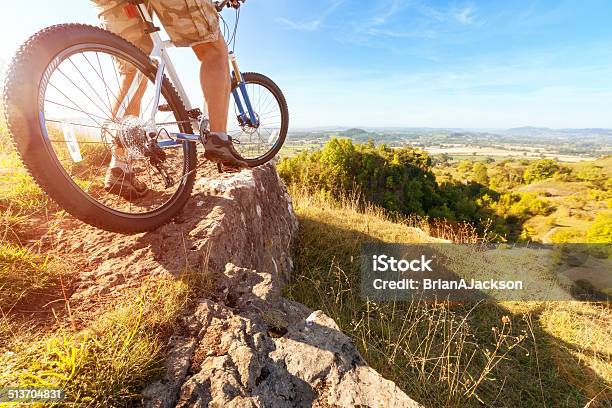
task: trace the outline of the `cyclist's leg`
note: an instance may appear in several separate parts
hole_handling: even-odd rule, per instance
[[[209,110],[210,128],[211,132],[217,132],[225,134],[227,130],[227,121],[229,105],[231,86],[228,59],[228,52],[227,45],[221,35],[215,42],[202,43],[192,47],[201,63],[200,74],[201,85]]]
[[[231,84],[229,74],[227,46],[220,31],[218,14],[212,0],[196,0],[189,2],[182,0],[151,0],[150,4],[155,10],[174,44],[180,47],[191,46],[202,63],[200,73],[204,96],[208,104],[211,132],[226,133],[227,119]]]
[[[212,0],[194,0],[187,2],[183,0],[149,0],[175,45],[181,47],[191,46],[202,63],[201,74],[204,95],[208,104],[211,132],[205,142],[205,157],[210,160],[222,163],[234,167],[246,167],[247,165],[239,156],[226,133],[231,83],[229,73],[228,50],[220,30],[218,13]]]
[[[92,0],[99,12],[98,16],[104,28],[122,37],[142,49],[145,53],[149,53],[153,47],[151,37],[144,32],[144,25],[140,18],[128,16],[125,10],[125,2],[118,0]],[[115,194],[123,195],[130,198],[136,198],[147,194],[148,190],[147,186],[138,180],[134,174],[132,166],[124,148],[117,138],[111,146],[112,156],[105,178],[105,189]],[[115,120],[120,120],[127,115],[140,116],[140,110],[142,98],[146,90],[147,80],[143,77],[139,87],[133,97],[128,101],[124,101],[136,76],[136,69],[130,64],[117,60],[116,66],[119,82],[119,88],[112,107],[112,114]],[[124,112],[119,118],[117,114],[123,104]]]

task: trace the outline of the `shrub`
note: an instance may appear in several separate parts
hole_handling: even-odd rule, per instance
[[[322,150],[311,153],[305,152],[293,157],[282,160],[278,167],[279,174],[287,183],[296,183],[312,191],[325,191],[338,196],[358,191],[366,201],[382,206],[389,211],[401,214],[413,214],[426,215],[430,209],[440,204],[439,190],[431,171],[432,161],[426,152],[408,147],[393,149],[383,145],[376,147],[373,143],[355,144],[349,139],[331,139]]]
[[[583,243],[585,239],[585,233],[575,228],[562,228],[555,231],[551,236],[551,241],[554,243]]]
[[[608,244],[612,243],[612,212],[601,212],[596,216],[594,221],[588,229],[586,234],[586,238],[588,243],[593,243]]]
[[[487,172],[487,166],[480,162],[476,162],[478,163],[475,163],[472,170],[473,172],[473,180],[478,183],[485,186],[489,184],[489,178]]]
[[[548,200],[541,198],[536,193],[526,193],[510,192],[502,195],[498,201],[492,205],[498,215],[505,217],[513,217],[518,220],[524,220],[530,217],[538,215],[546,215],[550,213],[553,207]]]
[[[580,180],[590,182],[596,184],[603,183],[606,179],[606,177],[602,167],[590,164],[583,166],[576,171],[576,177]]]
[[[438,179],[434,176],[432,160],[426,152],[409,147],[390,148],[385,145],[376,146],[371,142],[364,144],[355,144],[349,139],[332,139],[319,151],[309,153],[305,152],[282,160],[278,166],[279,175],[289,184],[294,184],[311,192],[321,192],[334,196],[343,196],[357,193],[364,201],[381,207],[393,214],[404,216],[416,215],[470,223],[478,227],[480,233],[491,230],[501,235],[515,237],[522,232],[521,223],[532,216],[549,214],[552,208],[549,201],[534,194],[512,193],[500,194],[489,187],[500,185],[505,192],[523,182],[523,167],[512,161],[487,164],[465,160],[452,167],[450,174],[446,175],[437,169]],[[535,163],[528,173],[540,178],[560,169],[553,160],[542,160]]]

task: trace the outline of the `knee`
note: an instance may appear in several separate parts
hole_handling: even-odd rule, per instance
[[[224,39],[220,37],[217,41],[209,43],[204,43],[193,46],[193,49],[197,57],[201,61],[205,61],[218,60],[220,59],[225,61],[228,57],[228,49]]]

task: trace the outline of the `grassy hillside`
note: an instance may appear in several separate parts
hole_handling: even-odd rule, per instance
[[[435,241],[433,236],[467,243],[479,239],[474,230],[458,224],[437,224],[418,217],[387,216],[388,211],[353,200],[335,201],[328,192],[314,193],[294,188],[291,192],[301,224],[295,258],[296,272],[287,295],[329,315],[352,337],[370,364],[428,407],[498,406],[503,407],[605,407],[612,404],[612,345],[612,315],[609,308],[583,303],[493,303],[466,306],[417,303],[378,303],[366,301],[359,296],[359,254],[361,243],[372,241],[411,243]],[[141,386],[160,375],[164,362],[164,341],[180,312],[201,288],[201,278],[186,271],[182,279],[152,280],[110,302],[97,304],[95,310],[80,309],[66,301],[66,292],[84,260],[55,256],[46,251],[45,237],[56,233],[65,216],[32,182],[9,145],[0,120],[0,285],[0,386],[39,385],[65,387],[74,406],[123,406],[139,402]],[[529,188],[556,188],[546,181],[532,183]]]
[[[515,239],[548,243],[577,242],[612,242],[612,234],[603,236],[604,241],[598,240],[593,229],[597,219],[611,220],[612,216],[612,157],[607,156],[590,162],[563,164],[550,159],[540,160],[509,160],[482,162],[468,161],[438,163],[435,169],[436,176],[440,182],[461,180],[465,183],[476,183],[482,186],[475,198],[477,202],[492,209],[497,216],[502,216],[508,221],[514,221]]]
[[[479,230],[482,236],[491,241],[588,242],[612,242],[612,233],[608,234],[596,225],[606,223],[612,216],[612,159],[608,157],[587,163],[564,164],[552,159],[509,159],[498,161],[493,159],[452,161],[446,156],[432,157],[425,151],[407,146],[394,148],[373,143],[357,144],[349,139],[331,139],[322,149],[311,152],[305,152],[283,159],[278,166],[279,172],[286,182],[302,186],[312,192],[323,191],[332,195],[343,195],[357,191],[365,202],[372,203],[399,217],[417,216],[454,223],[469,223]]]
[[[388,378],[392,379],[413,398],[430,407],[496,406],[503,407],[606,407],[612,404],[612,347],[608,341],[612,336],[612,314],[609,309],[596,304],[564,302],[550,303],[483,303],[475,305],[458,305],[415,303],[371,302],[361,298],[359,288],[360,247],[362,243],[379,241],[404,243],[429,242],[433,239],[406,225],[391,222],[382,210],[371,207],[361,210],[354,200],[335,201],[324,194],[309,194],[294,186],[291,193],[300,222],[300,229],[296,254],[296,274],[286,293],[294,299],[316,309],[320,309],[335,319],[343,330],[353,338],[368,362]]]
[[[70,254],[57,255],[48,247],[49,237],[56,236],[65,216],[41,191],[30,178],[10,145],[3,120],[4,116],[0,111],[0,218],[0,387],[15,386],[49,386],[65,388],[69,403],[74,406],[124,406],[139,401],[142,387],[158,377],[164,368],[164,351],[162,346],[176,321],[178,315],[198,290],[200,279],[186,271],[182,279],[166,279],[152,278],[137,289],[127,291],[111,302],[98,302],[94,310],[79,307],[66,299],[76,276],[86,264],[86,260],[78,258],[72,259]]]

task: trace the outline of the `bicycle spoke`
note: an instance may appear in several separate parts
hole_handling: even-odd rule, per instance
[[[105,155],[105,156],[102,161],[100,167],[99,165],[94,176],[87,187],[85,191],[89,193],[90,188],[93,183],[98,177],[101,169],[102,169],[106,166],[103,166],[110,152],[110,150],[108,150]]]
[[[85,127],[97,129],[104,129],[104,127],[99,126],[95,126],[78,123],[68,122],[60,120],[53,119],[49,119],[45,118],[45,121],[48,122],[54,123],[65,124],[76,126],[80,126]]]
[[[266,110],[270,105],[271,104],[275,102],[277,102],[275,97],[272,94],[272,98],[268,103],[263,109],[260,110],[265,111],[266,111]]]
[[[121,104],[126,110],[127,108],[125,105],[124,101],[119,101],[118,95],[114,93],[110,87],[106,82],[100,62],[98,52],[96,52],[97,58],[100,65],[100,69],[101,69],[99,77],[102,81],[108,93],[109,90],[111,94],[112,94],[116,102],[117,103],[121,103]],[[119,85],[119,81],[117,76],[116,71],[112,57],[111,58],[111,65],[113,65],[115,74],[117,81],[118,87]],[[90,66],[92,65],[89,61],[85,54],[82,54],[84,58]],[[114,118],[116,116],[116,112],[112,112]],[[94,68],[94,72],[98,72],[95,70]],[[120,89],[117,90],[120,91]]]
[[[93,118],[95,117],[104,121],[108,120],[106,119],[89,113],[79,108],[73,108],[63,104],[61,104],[57,102],[46,99],[44,101],[49,103],[63,107],[71,110],[80,112],[86,115],[102,128],[102,124],[101,124]]]
[[[112,112],[112,104],[110,98],[109,89],[106,83],[103,70],[102,67],[98,52],[96,52],[96,57],[100,71],[100,76],[102,80],[102,82],[105,88],[105,92],[107,97],[108,103],[111,108],[111,114]],[[85,54],[84,56],[85,58],[90,65],[89,60]],[[113,119],[115,115],[113,113]]]
[[[89,101],[93,103],[102,113],[103,114],[105,113],[104,109],[100,108],[91,98],[66,75],[58,66],[57,71],[60,73],[76,88],[87,98],[89,99]],[[109,116],[107,120],[112,120]]]
[[[114,56],[110,58],[113,61],[112,64],[114,71],[119,93],[121,92],[121,87],[117,70],[117,64],[116,59]],[[129,98],[126,106],[125,101],[126,103],[125,99],[129,97],[129,95],[124,96],[120,102],[117,96],[117,101],[119,101],[125,112],[126,110],[127,112],[127,108],[130,104]]]
[[[77,142],[80,146],[80,144],[96,144],[107,145],[107,143],[100,141],[101,142],[89,141],[79,141]],[[52,142],[61,143],[65,143],[67,144],[70,143],[65,140],[57,140],[51,139],[48,141]]]
[[[71,59],[72,58],[68,58],[68,61],[73,65],[80,75],[88,85],[90,89],[91,89],[102,103],[105,106],[105,102],[92,85],[90,81],[87,80],[81,71],[74,63]],[[111,115],[112,117],[112,108],[109,102],[108,111]],[[59,66],[57,71],[62,72],[59,70]]]
[[[154,93],[149,100],[149,101],[145,107],[142,112],[145,113],[148,111],[151,105],[155,98],[155,97]]]

